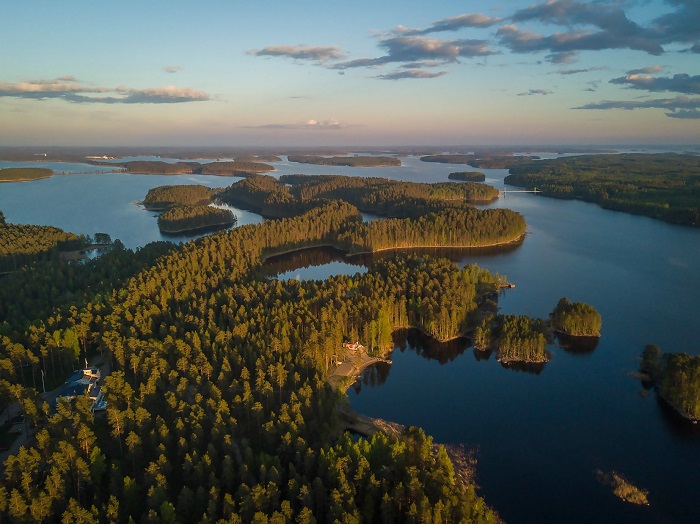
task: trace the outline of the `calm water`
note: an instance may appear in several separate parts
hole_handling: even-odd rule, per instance
[[[146,210],[137,204],[145,197],[149,189],[163,185],[198,184],[214,187],[224,187],[241,179],[236,177],[210,177],[198,175],[177,175],[173,176],[139,175],[120,173],[104,173],[89,175],[79,174],[60,176],[24,183],[0,183],[0,207],[8,222],[42,225],[53,225],[70,232],[92,235],[96,232],[109,233],[113,239],[120,239],[127,248],[137,248],[153,241],[165,240],[179,242],[189,240],[202,235],[190,234],[181,236],[161,235],[157,225],[157,213]],[[238,219],[238,226],[262,222],[260,215],[228,206],[221,206],[232,210]],[[49,163],[48,167],[58,171],[62,170],[63,164]],[[77,164],[73,170],[82,171],[83,164]]]
[[[351,405],[360,412],[406,424],[420,425],[439,442],[464,444],[477,449],[479,492],[510,522],[700,522],[700,432],[681,423],[650,395],[642,399],[640,383],[627,375],[638,367],[638,357],[645,343],[657,343],[665,350],[697,354],[700,337],[700,274],[694,267],[700,260],[700,231],[606,210],[579,201],[563,201],[527,194],[513,194],[491,205],[509,207],[524,214],[529,227],[525,241],[519,246],[484,253],[448,252],[460,265],[474,262],[508,276],[517,286],[499,298],[503,312],[546,317],[562,296],[593,304],[603,316],[602,336],[596,348],[576,352],[552,346],[553,359],[537,373],[501,367],[494,357],[475,353],[465,342],[442,347],[412,333],[397,334],[392,366],[375,367],[349,393]],[[0,207],[10,222],[51,224],[80,233],[108,232],[132,248],[161,238],[153,215],[132,203],[156,185],[190,183],[229,185],[233,180],[198,176],[150,176],[106,174],[64,176],[30,183],[0,185]],[[277,175],[287,173],[332,173],[428,182],[446,181],[449,172],[464,170],[465,166],[421,163],[416,157],[407,157],[403,167],[372,169],[276,163]],[[346,260],[339,254],[316,255],[309,253],[273,262],[272,273],[282,273],[281,278],[323,278],[329,274],[362,272],[361,261]],[[619,500],[596,481],[595,470],[615,470],[649,492],[650,507],[637,508]],[[489,183],[501,187],[506,170],[483,170]],[[253,223],[261,217],[236,211],[240,223]]]

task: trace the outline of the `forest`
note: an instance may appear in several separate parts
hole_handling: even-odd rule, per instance
[[[17,270],[27,264],[40,259],[47,259],[58,256],[59,251],[77,249],[83,246],[87,243],[86,239],[52,226],[42,226],[7,223],[2,215],[0,215],[0,273]]]
[[[84,267],[55,260],[33,264],[10,276],[0,293],[22,290],[16,297],[3,296],[3,335],[0,339],[0,392],[4,403],[19,402],[36,437],[35,444],[6,460],[0,505],[3,520],[50,522],[206,521],[253,522],[387,521],[494,522],[497,517],[456,473],[444,449],[413,427],[398,437],[381,434],[357,441],[343,434],[338,414],[345,396],[325,383],[334,353],[343,341],[360,339],[375,353],[391,348],[391,333],[395,327],[416,327],[440,340],[459,336],[478,322],[480,304],[497,290],[499,279],[474,266],[462,269],[444,259],[399,256],[377,262],[365,275],[331,277],[325,281],[274,281],[263,276],[262,257],[295,248],[332,242],[346,226],[358,222],[358,209],[344,201],[312,201],[302,214],[218,233],[178,247],[158,244],[133,253],[120,246]],[[86,398],[59,403],[54,413],[38,396],[40,374],[57,381],[81,359],[102,354],[113,369],[103,384],[109,403],[105,415],[92,415]]]
[[[20,167],[18,168],[6,168],[0,169],[0,182],[13,182],[34,180],[51,177],[54,173],[53,170],[46,168],[32,168]]]
[[[167,234],[176,234],[188,231],[192,231],[220,226],[229,226],[236,223],[237,219],[233,212],[227,209],[222,209],[206,205],[178,205],[168,209],[160,214],[158,218],[158,226],[161,232]]]
[[[647,345],[642,354],[640,369],[647,374],[655,385],[660,396],[682,416],[692,421],[700,421],[700,357],[696,357],[683,353],[662,353],[659,347],[655,345]]]
[[[448,175],[449,180],[463,181],[476,182],[484,182],[486,178],[485,174],[481,172],[475,171],[462,171],[460,172],[453,172]]]
[[[318,165],[337,166],[360,167],[378,167],[401,166],[401,160],[395,157],[379,156],[334,156],[330,157],[307,155],[289,155],[287,159],[291,162]]]
[[[605,208],[647,216],[671,222],[700,227],[700,155],[663,153],[656,154],[584,155],[525,163],[510,168],[510,174],[504,180],[506,184],[528,188],[538,187],[546,196],[568,199],[579,199],[596,203]]]

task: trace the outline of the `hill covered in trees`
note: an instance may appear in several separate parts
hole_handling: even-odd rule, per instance
[[[11,271],[19,269],[23,266],[39,259],[47,259],[58,255],[59,250],[67,250],[76,249],[87,243],[86,239],[52,226],[42,226],[6,223],[3,216],[0,222],[0,272]]]
[[[605,208],[637,214],[688,225],[700,226],[700,156],[695,155],[665,154],[583,155],[526,163],[510,169],[511,174],[504,179],[506,184],[528,188],[538,187],[546,196],[570,199],[576,198],[596,203]]]

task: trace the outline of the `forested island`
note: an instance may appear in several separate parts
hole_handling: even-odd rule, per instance
[[[560,332],[572,337],[600,337],[601,318],[599,313],[590,305],[580,302],[574,303],[563,297],[550,315],[549,321],[531,318],[526,316],[485,314],[474,330],[473,337],[474,348],[482,351],[495,350],[498,354],[499,361],[503,363],[518,362],[532,364],[541,364],[550,360],[550,354],[546,348],[550,341],[554,341],[553,332]]]
[[[16,182],[36,180],[50,177],[54,174],[53,170],[47,168],[21,167],[19,168],[6,168],[0,169],[0,182]]]
[[[569,199],[579,199],[596,203],[605,208],[661,219],[665,221],[700,227],[700,155],[655,154],[583,155],[525,163],[510,168],[511,174],[504,179],[506,184],[527,188],[537,187],[546,196]]]
[[[437,155],[428,155],[420,157],[420,161],[425,162],[441,163],[452,164],[470,164],[476,157],[471,154],[454,154],[450,155],[444,154],[439,154]]]
[[[152,210],[166,210],[177,205],[205,205],[211,203],[218,190],[209,188],[201,185],[166,185],[150,189],[141,204],[147,209]]]
[[[401,166],[401,160],[395,157],[379,156],[335,156],[329,157],[309,155],[289,155],[288,160],[292,162],[308,164],[332,166],[365,167],[378,167]]]
[[[597,310],[591,305],[581,302],[577,302],[573,303],[566,298],[561,298],[556,307],[550,315],[552,329],[570,336],[585,337],[599,337],[602,323],[601,317]]]
[[[176,234],[218,227],[224,227],[234,225],[237,219],[233,212],[227,209],[222,209],[206,205],[179,205],[170,208],[160,214],[158,218],[158,227],[162,233],[171,234]]]
[[[471,171],[463,171],[461,172],[453,172],[448,175],[448,180],[453,180],[475,182],[484,182],[486,178],[485,174],[481,172]]]
[[[174,186],[161,186],[150,189],[141,204],[147,209],[151,210],[162,211],[158,218],[158,225],[161,232],[167,234],[177,234],[194,231],[229,226],[236,223],[237,217],[229,210],[210,206],[219,191],[200,185],[176,185]]]
[[[700,357],[694,357],[684,353],[661,353],[661,349],[655,344],[646,345],[641,357],[640,369],[646,376],[651,383],[655,385],[659,396],[678,413],[683,417],[695,423],[700,422]]]
[[[192,161],[171,163],[160,161],[140,161],[118,162],[90,161],[93,165],[120,167],[129,173],[142,174],[174,175],[185,174],[196,174],[222,176],[245,176],[276,170],[273,166],[259,162],[244,162],[240,161],[201,163]]]

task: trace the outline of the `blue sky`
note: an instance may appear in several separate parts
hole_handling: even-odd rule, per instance
[[[0,145],[238,145],[242,146],[470,144],[693,144],[700,142],[700,2],[696,0],[634,0],[587,2],[552,0],[542,2],[402,1],[192,2],[159,0],[110,2],[74,0],[13,2],[3,7],[4,25],[0,40]]]

